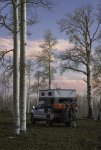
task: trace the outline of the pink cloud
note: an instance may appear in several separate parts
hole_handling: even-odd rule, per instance
[[[84,76],[80,75],[79,76],[77,79],[75,77],[74,79],[71,72],[71,76],[69,73],[69,76],[67,72],[67,77],[63,75],[58,77],[59,78],[56,78],[54,85],[55,86],[56,86],[60,88],[75,89],[77,90],[77,93],[82,94],[86,92],[86,83],[84,82],[82,77]],[[76,76],[76,73],[75,74]]]
[[[28,41],[27,44],[27,48],[26,55],[28,56],[32,56],[34,52],[35,53],[36,51],[40,52],[42,49],[40,47],[41,43],[42,45],[42,40],[35,40],[31,41]]]
[[[74,45],[72,44],[67,40],[62,39],[58,39],[57,42],[57,46],[56,44],[55,48],[60,51],[64,51],[65,49],[70,48]]]
[[[29,41],[28,39],[27,43],[26,54],[28,56],[32,54],[33,52],[37,51],[41,51],[42,49],[41,50],[40,46],[43,42],[43,40],[31,40]],[[8,49],[7,50],[14,48],[13,47],[13,40],[9,37],[4,38],[0,37],[0,50]],[[72,45],[68,40],[60,39],[58,39],[57,42],[57,46],[56,44],[55,49],[60,50],[58,51],[62,51],[73,46]]]
[[[84,78],[86,77],[82,74],[74,73],[76,74],[69,72],[67,72],[61,76],[58,75],[55,80],[55,84],[54,88],[57,84],[57,87],[63,88],[67,88],[76,89],[77,91],[77,93],[84,93],[86,90],[86,84],[83,80],[83,78]],[[27,42],[27,47],[26,54],[28,57],[35,51],[39,51],[39,52],[41,51],[40,44],[42,44],[43,40],[35,40],[31,41],[32,40],[28,41]],[[5,49],[9,50],[13,48],[13,43],[12,39],[8,37],[6,38],[1,38],[0,36],[0,50],[4,50]],[[60,39],[59,39],[57,44],[55,48],[58,50],[62,51],[66,49],[67,48],[69,48],[73,45],[69,43],[68,40]]]
[[[13,48],[13,42],[11,38],[9,37],[5,38],[1,38],[0,36],[0,49],[1,51],[6,49],[9,50]]]

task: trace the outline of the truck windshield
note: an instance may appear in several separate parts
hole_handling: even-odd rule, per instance
[[[54,101],[54,99],[49,99],[45,101],[45,106],[49,106],[53,105]]]

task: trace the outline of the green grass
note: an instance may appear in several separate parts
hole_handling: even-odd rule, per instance
[[[42,124],[41,122],[36,124],[34,127],[30,122],[29,115],[27,118],[27,130],[26,134],[18,136],[15,136],[13,133],[12,115],[10,114],[4,113],[0,113],[0,150],[101,150],[101,121],[96,121],[78,120],[77,123],[77,128],[70,127],[68,128],[63,125],[65,124],[58,125],[54,125],[54,127],[47,127],[44,122]]]

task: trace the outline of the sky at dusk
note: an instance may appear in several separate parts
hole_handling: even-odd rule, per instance
[[[39,49],[39,46],[43,39],[44,32],[48,29],[51,29],[52,32],[57,39],[58,41],[58,45],[57,43],[56,49],[62,50],[62,51],[69,47],[70,45],[68,38],[65,34],[60,32],[57,22],[58,21],[64,17],[67,13],[70,13],[77,8],[81,6],[92,5],[95,9],[101,0],[53,0],[53,1],[55,5],[52,9],[53,10],[48,10],[40,8],[35,9],[34,13],[37,13],[39,22],[36,24],[30,27],[28,27],[30,32],[31,32],[31,36],[29,37],[27,37],[27,43],[29,51],[28,53],[30,53],[34,50],[32,49]],[[77,89],[78,93],[82,93],[86,91],[86,85],[84,81],[83,80],[85,77],[81,74],[68,72],[63,75],[62,76],[58,74],[56,78],[55,83],[56,84],[61,88],[73,88]],[[4,49],[8,49],[12,48],[12,39],[10,35],[7,31],[8,30],[0,29],[0,50]]]
[[[52,10],[48,11],[50,10],[42,9],[37,9],[36,12],[38,13],[39,19],[40,20],[39,23],[38,23],[32,27],[31,28],[31,33],[33,33],[32,38],[34,39],[38,39],[43,38],[44,31],[48,29],[51,29],[56,37],[58,38],[62,38],[66,39],[67,38],[64,33],[61,33],[59,29],[59,27],[57,23],[57,21],[64,17],[67,13],[70,13],[77,8],[81,6],[92,5],[95,9],[98,4],[99,4],[100,0],[53,0],[53,1],[55,5]]]

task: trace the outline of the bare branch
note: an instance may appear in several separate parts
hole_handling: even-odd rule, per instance
[[[12,49],[10,50],[8,50],[0,51],[0,61],[3,59],[6,54],[14,50]]]
[[[70,70],[82,73],[86,75],[88,74],[84,71],[76,68],[75,68],[71,66],[69,66],[66,64],[61,64],[61,71],[62,73],[66,71],[64,70]]]
[[[93,42],[95,40],[95,36],[97,33],[99,29],[100,25],[100,23],[98,23],[97,27],[91,39]],[[96,39],[97,39],[97,38],[96,37]]]
[[[12,4],[12,2],[8,2],[10,3],[5,4],[5,6],[0,9],[0,14],[1,12],[1,11],[7,7],[8,5]],[[2,2],[4,2],[3,0]]]
[[[2,22],[0,23],[3,27],[4,26],[13,33],[13,30],[9,27],[10,26],[6,24],[6,20],[7,16],[8,15],[4,16],[1,15],[1,18]]]

